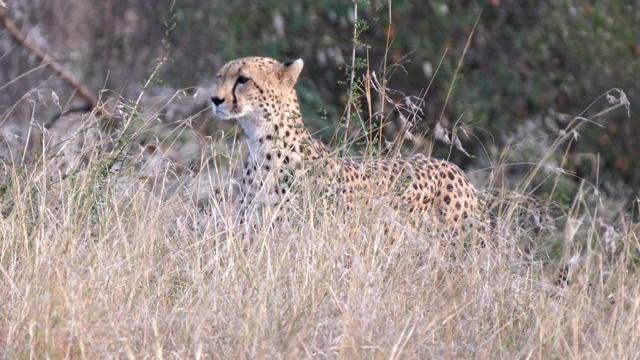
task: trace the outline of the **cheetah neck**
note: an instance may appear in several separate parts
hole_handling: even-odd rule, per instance
[[[249,159],[257,163],[260,168],[273,161],[277,162],[279,158],[286,163],[291,162],[295,164],[308,159],[316,159],[329,153],[326,147],[312,137],[304,125],[296,92],[292,90],[282,103],[268,109],[262,117],[246,117],[238,120],[247,137],[249,148]]]

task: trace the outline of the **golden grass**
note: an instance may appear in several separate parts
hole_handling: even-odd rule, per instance
[[[620,235],[617,255],[607,258],[594,247],[573,271],[573,281],[565,290],[553,287],[556,263],[543,255],[545,239],[532,240],[531,232],[518,227],[515,220],[499,233],[490,235],[491,245],[486,248],[450,246],[404,226],[404,217],[378,209],[341,215],[309,191],[298,195],[304,200],[286,209],[252,209],[258,216],[250,239],[215,202],[205,212],[188,197],[168,193],[157,181],[153,192],[143,186],[147,180],[126,169],[104,175],[100,170],[101,158],[92,159],[86,167],[62,179],[53,175],[46,165],[51,159],[44,157],[37,163],[7,170],[2,201],[0,264],[0,356],[4,358],[371,358],[633,358],[640,348],[637,335],[640,310],[640,279],[631,265],[640,248],[633,232]],[[381,233],[383,222],[403,234],[392,243]],[[588,229],[572,233],[593,243],[599,241],[597,233]],[[286,211],[286,220],[277,223],[269,220],[279,211]],[[541,241],[526,255],[521,248],[533,241]],[[198,188],[197,179],[186,187]]]

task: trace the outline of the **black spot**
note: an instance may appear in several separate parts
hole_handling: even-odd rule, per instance
[[[467,219],[468,218],[468,214],[466,211],[462,213],[462,217],[463,219]]]
[[[451,203],[451,199],[449,195],[445,195],[443,199],[445,203],[445,204],[449,205]]]
[[[267,153],[266,156],[266,160],[269,161],[271,160],[272,156],[270,153]]]
[[[290,132],[289,131],[285,131],[285,137],[289,137],[290,136]]]
[[[453,218],[454,222],[458,222],[459,218],[458,215],[455,215]]]
[[[265,170],[269,171],[270,170],[270,166],[266,165],[264,167]]]
[[[266,140],[269,141],[273,140],[273,139],[272,135],[266,135]]]
[[[447,184],[446,188],[449,192],[453,191],[454,187],[453,184]]]
[[[440,175],[440,177],[444,179],[444,177],[445,179],[447,175],[443,172],[441,172]]]
[[[412,185],[415,190],[418,190],[418,184],[414,182]]]
[[[460,210],[462,206],[461,206],[460,202],[457,201],[455,204],[455,206],[456,210]]]
[[[289,156],[285,156],[283,160],[284,164],[288,164],[290,161]]]

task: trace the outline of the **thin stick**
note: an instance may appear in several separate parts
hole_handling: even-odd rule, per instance
[[[352,54],[352,58],[350,79],[349,92],[349,96],[347,104],[347,109],[345,127],[345,132],[344,136],[343,145],[344,146],[341,150],[341,156],[346,156],[346,145],[348,138],[348,134],[350,123],[351,110],[353,98],[353,87],[355,75],[356,44],[357,31],[358,25],[357,0],[353,0],[354,6],[354,21]]]
[[[91,107],[96,109],[100,115],[110,116],[110,115],[105,109],[97,107],[98,101],[94,94],[77,79],[63,66],[45,51],[41,49],[35,44],[26,38],[26,37],[18,28],[12,20],[8,17],[6,9],[0,7],[0,22],[14,38],[19,43],[25,47],[29,51],[37,56],[42,61],[44,65],[48,67],[55,73],[76,90],[79,95],[87,101],[88,101]]]
[[[436,124],[441,124],[443,118],[452,93],[454,87],[459,77],[460,72],[468,49],[469,49],[471,40],[474,34],[480,19],[482,12],[481,10],[477,17],[473,27],[468,37],[464,48],[461,56],[455,69],[452,81],[447,93],[441,112],[440,116]],[[455,132],[452,131],[452,135],[450,141],[451,145],[455,144]]]

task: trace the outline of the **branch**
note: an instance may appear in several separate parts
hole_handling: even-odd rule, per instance
[[[34,54],[43,62],[45,66],[49,68],[77,91],[79,95],[87,101],[92,108],[96,109],[99,115],[111,116],[106,110],[98,106],[98,101],[92,92],[77,79],[63,66],[45,51],[41,49],[24,35],[18,28],[12,20],[8,17],[6,9],[0,6],[0,22],[14,38],[19,43],[25,47],[29,51]]]

